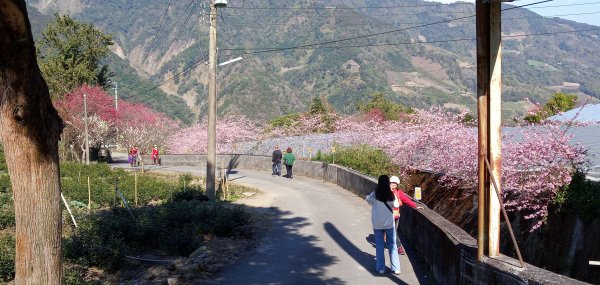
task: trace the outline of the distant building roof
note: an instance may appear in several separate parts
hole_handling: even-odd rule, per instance
[[[600,180],[600,125],[590,125],[592,126],[579,127],[573,128],[573,138],[571,139],[571,143],[578,143],[584,145],[588,147],[588,151],[587,156],[591,162],[590,169],[588,173],[588,179],[596,180],[596,181]]]
[[[550,117],[549,120],[558,121],[569,121],[575,119],[576,122],[600,122],[600,104],[593,105],[587,105],[573,109],[563,113]]]

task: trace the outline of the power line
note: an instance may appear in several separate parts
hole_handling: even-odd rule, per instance
[[[543,9],[548,8],[563,7],[582,6],[587,5],[600,4],[600,2],[589,2],[585,3],[581,3],[567,4],[558,5],[546,6],[532,7],[529,9]]]
[[[474,17],[474,15],[463,17],[439,22],[429,23],[418,26],[378,33],[366,35],[350,38],[304,45],[293,47],[273,49],[258,50],[258,49],[220,49],[223,50],[257,50],[257,51],[244,54],[255,54],[269,52],[273,52],[292,49],[327,48],[345,48],[358,47],[379,46],[392,45],[415,44],[427,44],[456,41],[473,41],[476,39],[470,38],[445,40],[424,42],[402,43],[386,43],[365,45],[347,46],[320,46],[322,45],[339,42],[385,34],[426,26],[455,21]],[[151,88],[138,93],[129,98],[141,95],[157,88],[164,84],[173,80],[200,64],[205,59],[203,59],[196,62],[170,78]],[[600,30],[600,28],[596,29],[592,29],[572,31],[555,32],[519,35],[511,36],[504,36],[503,38],[523,37],[530,36],[549,35],[567,33],[576,33]],[[547,0],[538,2],[509,8],[501,10],[505,11],[552,1],[554,0]]]
[[[176,35],[167,47],[167,48],[173,45],[173,44],[178,38],[184,30],[186,25],[190,18],[193,13],[195,7],[197,2],[194,1],[194,4],[192,5],[190,13],[189,13],[181,27]]]
[[[373,9],[390,9],[399,8],[422,7],[442,6],[457,5],[472,5],[472,3],[459,3],[445,4],[441,3],[435,4],[430,4],[403,5],[379,6],[375,6],[353,7],[337,7],[333,6],[311,7],[251,7],[229,6],[225,7],[225,9],[233,9],[256,10],[350,10]]]
[[[437,14],[441,15],[456,14],[463,14],[476,12],[473,9],[468,11],[425,11],[417,12],[409,13],[411,12],[403,13],[397,13],[377,14],[373,15],[365,14],[358,14],[367,17],[375,18],[376,17],[404,16],[415,16],[421,14]],[[267,15],[231,15],[228,17],[241,18],[248,18],[249,16],[263,18],[267,16],[271,17],[274,15],[271,14]],[[320,15],[305,15],[303,17],[317,17]],[[352,14],[348,14],[347,16],[351,16],[356,15],[356,12]],[[341,14],[337,16],[342,16]],[[334,11],[329,11],[332,12]]]
[[[423,4],[403,5],[379,6],[350,7],[323,6],[321,7],[252,7],[228,6],[224,9],[232,9],[255,10],[351,10],[374,9],[383,9],[406,8],[433,7],[439,6],[466,5],[474,5],[474,3],[459,2],[457,3],[452,3],[448,4],[440,3]],[[545,6],[533,7],[529,9],[537,9],[558,7],[562,7],[581,6],[586,5],[599,4],[600,2],[589,2],[585,3],[579,3]]]
[[[416,13],[391,13],[370,15],[364,14],[369,17],[379,17],[402,16],[422,14],[462,14],[475,12],[471,10],[469,11],[423,11]],[[258,8],[245,8],[243,9],[266,10],[290,10],[297,9],[320,10],[352,10],[374,8],[378,7],[361,7],[357,8],[349,7],[343,7],[324,9],[327,7],[301,7],[297,8],[291,7],[285,7],[281,8],[275,7],[270,8],[268,7],[262,7]],[[537,9],[561,7],[566,7],[587,5],[600,4],[600,2],[588,2],[586,3],[581,3],[557,5],[532,7],[528,9]],[[446,6],[455,4],[474,5],[473,3],[461,3],[445,4],[439,3],[441,4],[436,4],[396,6],[386,6],[391,8],[395,7],[400,8],[414,8],[436,6]],[[253,15],[240,15],[238,16],[230,16],[233,17],[246,18]],[[519,8],[537,4],[535,3],[518,6],[515,7]],[[254,17],[263,17],[266,15],[257,15]],[[515,8],[512,7],[505,10],[511,10]],[[268,16],[273,17],[272,13]],[[379,8],[387,8],[383,6]],[[234,9],[237,7],[230,7]]]
[[[390,43],[380,43],[374,44],[354,45],[332,46],[305,47],[301,48],[296,49],[330,49],[353,48],[373,47],[386,46],[408,45],[423,44],[445,43],[449,42],[472,41],[476,41],[476,38],[459,38],[455,39],[442,40],[428,41],[418,41]],[[514,38],[534,36],[540,36],[560,34],[576,33],[580,33],[594,31],[600,31],[600,27],[598,28],[594,28],[581,30],[565,31],[527,34],[511,35],[502,36],[503,39],[510,38]],[[253,54],[262,53],[260,52],[244,53],[242,54]]]
[[[260,50],[255,52],[249,53],[245,53],[247,54],[262,53],[269,52],[290,50],[323,45],[352,40],[365,38],[404,31],[419,28],[435,25],[439,24],[453,22],[451,21],[466,19],[475,17],[476,15],[472,15],[446,20],[434,22],[403,28],[387,31],[358,36],[341,39],[309,44],[287,47],[266,49],[262,48],[257,48],[251,49],[247,48],[229,49],[221,49],[224,50]],[[555,0],[544,0],[533,3],[517,6],[502,9],[502,11],[506,11],[518,8],[554,1]]]
[[[154,37],[149,49],[151,52],[154,48],[154,45],[162,27],[165,19],[169,10],[172,0],[169,0],[168,4],[164,12],[160,22],[159,27]]]
[[[159,44],[165,41],[163,40],[166,40],[170,34],[172,34],[180,20],[181,20],[183,15],[187,14],[191,7],[195,2],[195,0],[191,0],[188,4],[187,8],[177,17],[177,19],[172,26],[169,32],[162,37],[158,45],[157,45],[146,54],[150,55],[152,53],[151,52],[159,46],[161,45]]]
[[[127,99],[138,97],[156,89],[163,85],[176,79],[180,76],[186,73],[199,65],[207,60],[207,59],[205,56],[191,65],[185,68],[181,71],[175,74],[171,77],[167,79],[164,80],[158,84],[152,87],[132,95],[126,97],[129,98]],[[146,102],[143,99],[142,102]]]
[[[234,49],[220,49],[224,51],[245,50],[256,50],[253,52],[242,53],[246,55],[280,51],[296,49],[305,49],[312,47],[341,42],[350,40],[370,37],[402,31],[416,28],[451,22],[457,20],[465,19],[475,17],[474,15],[448,20],[436,22],[410,27],[388,31],[354,37],[336,40],[329,41],[318,43],[308,44],[291,47],[271,49],[265,49],[261,50],[257,48],[255,49],[244,48]],[[164,81],[153,87],[128,97],[131,98],[140,96],[158,88],[164,84],[176,79],[181,75],[200,64],[205,59],[201,59],[193,64],[193,65],[176,74],[172,77]],[[508,8],[501,10],[504,11],[553,1],[555,0],[544,0],[537,2]]]
[[[567,14],[545,15],[544,16],[540,15],[533,16],[513,17],[502,18],[502,20],[534,19],[571,16],[586,15],[600,14],[600,11],[594,11],[596,12],[573,13]],[[279,22],[275,22],[271,23],[265,22],[241,22],[233,23],[229,22],[223,27],[234,26],[245,26],[247,27],[253,24],[257,24],[261,27],[268,28],[268,26],[285,26],[290,24]],[[374,23],[374,21],[380,21],[378,20],[367,19],[367,21],[357,22],[350,24],[336,24],[336,26],[344,27],[349,26],[371,26],[376,24],[381,26],[382,22]],[[418,22],[396,22],[393,24],[421,24]],[[452,22],[471,22],[471,19],[456,20]],[[392,23],[383,23],[389,25]]]
[[[441,43],[456,42],[467,41],[472,42],[476,41],[476,38],[459,38],[455,39],[442,40],[428,41],[405,42],[389,43],[383,43],[359,45],[332,46],[306,47],[301,49],[330,49],[353,48],[373,47],[390,46],[406,45],[429,44]],[[594,31],[600,31],[600,28],[591,28],[593,29],[588,29],[568,31],[551,32],[543,33],[536,33],[516,35],[510,35],[502,36],[502,39],[537,36],[545,36],[559,34],[580,33]],[[159,87],[164,84],[169,82],[184,74],[207,59],[202,59],[166,80],[151,88],[138,93],[132,96],[127,99],[137,96],[142,95]],[[177,112],[172,116],[176,116],[182,114],[181,112]],[[146,103],[144,99],[139,103]],[[258,52],[254,53],[248,53],[251,54],[257,54]]]

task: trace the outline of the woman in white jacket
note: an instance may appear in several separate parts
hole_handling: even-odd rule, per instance
[[[394,218],[392,208],[399,207],[399,203],[395,196],[390,190],[390,178],[386,175],[381,175],[378,180],[377,189],[366,197],[367,202],[372,205],[372,212],[371,219],[375,237],[376,249],[376,271],[381,274],[386,273],[384,250],[386,246],[390,255],[391,265],[391,269],[394,274],[401,274],[399,257],[397,252],[396,235],[394,228]],[[385,242],[384,235],[386,236]]]

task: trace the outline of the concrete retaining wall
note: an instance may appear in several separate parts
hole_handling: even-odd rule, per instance
[[[588,284],[529,265],[523,269],[518,267],[518,261],[506,256],[495,258],[487,258],[481,262],[477,262],[476,240],[460,228],[430,209],[415,210],[408,207],[401,207],[400,229],[405,238],[426,261],[434,277],[438,284],[570,284]],[[326,163],[297,160],[294,166],[294,174],[327,181],[338,185],[361,197],[365,196],[376,188],[376,179],[343,167]],[[217,167],[248,169],[271,172],[271,156],[260,156],[238,155],[217,155]],[[205,167],[206,155],[162,155],[162,165],[198,165]]]

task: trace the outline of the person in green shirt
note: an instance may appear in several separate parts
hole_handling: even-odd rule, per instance
[[[286,177],[292,179],[293,177],[292,169],[296,158],[292,152],[292,148],[290,147],[288,147],[283,157],[283,162],[286,167],[286,172],[287,174],[283,177]]]

